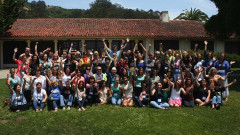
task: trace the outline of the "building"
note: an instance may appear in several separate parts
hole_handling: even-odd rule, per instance
[[[130,44],[127,48],[132,48],[137,43],[143,43],[148,50],[148,44],[152,44],[152,52],[159,49],[159,43],[163,43],[165,51],[169,48],[184,50],[193,49],[195,43],[198,43],[200,49],[204,49],[203,41],[208,40],[209,42],[208,49],[217,52],[237,53],[240,54],[240,40],[218,41],[206,34],[203,22],[193,21],[183,21],[169,20],[168,13],[166,11],[161,13],[160,19],[119,19],[97,18],[66,18],[36,19],[18,19],[13,25],[11,29],[7,31],[4,37],[0,37],[0,67],[5,68],[17,66],[12,60],[13,50],[17,46],[19,49],[18,55],[23,52],[26,46],[31,47],[31,51],[33,54],[35,42],[39,41],[38,51],[42,51],[48,47],[50,47],[55,51],[61,48],[69,48],[71,42],[74,42],[74,47],[81,52],[86,44],[86,49],[91,49],[101,51],[103,48],[102,37],[106,39],[107,43],[110,48],[114,45],[120,46],[122,39],[130,38]]]

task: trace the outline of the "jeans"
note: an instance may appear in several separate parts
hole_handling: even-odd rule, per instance
[[[150,104],[151,105],[156,108],[159,109],[165,108],[169,108],[169,104],[165,102],[159,103],[158,103],[155,101],[151,101]]]
[[[56,99],[52,100],[51,99],[53,96],[51,93],[48,98],[49,105],[51,103],[52,103],[53,109],[58,108],[57,101],[58,103],[60,99]]]
[[[68,98],[69,99],[65,99],[63,95],[60,95],[60,106],[65,106],[66,103],[68,106],[72,106],[73,98],[74,97],[70,94]]]
[[[212,104],[221,104],[222,98],[221,100],[221,96],[213,96],[212,100]]]
[[[148,99],[146,98],[144,98],[141,102],[138,96],[136,96],[134,97],[135,101],[135,104],[140,107],[144,106],[142,105],[147,105],[148,103]]]
[[[118,98],[112,97],[112,104],[115,105],[121,105],[122,100],[120,99],[122,98]]]
[[[84,105],[86,98],[82,98],[82,100],[80,102],[78,97],[77,96],[75,99],[76,100],[75,103],[76,101],[79,106],[79,108],[82,108]]]
[[[183,105],[186,107],[194,107],[194,100],[183,100]]]
[[[45,105],[45,103],[42,103],[42,99],[39,104],[38,102],[34,97],[33,99],[33,105],[35,110],[38,109],[38,105],[40,105],[40,109],[43,109]]]

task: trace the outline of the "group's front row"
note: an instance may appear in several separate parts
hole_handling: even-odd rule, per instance
[[[85,110],[85,105],[101,104],[99,105],[110,103],[114,105],[131,106],[135,105],[141,107],[150,104],[152,107],[160,109],[168,109],[170,105],[172,107],[178,107],[182,106],[182,102],[185,107],[193,107],[195,102],[198,106],[211,105],[213,109],[219,109],[222,103],[221,94],[225,89],[225,88],[230,86],[234,83],[236,83],[236,80],[220,88],[218,83],[207,85],[207,81],[204,79],[199,83],[196,78],[193,83],[191,79],[187,79],[183,88],[182,84],[182,80],[179,78],[177,82],[173,83],[165,74],[163,83],[157,82],[151,85],[150,91],[148,86],[149,82],[145,81],[145,80],[141,82],[141,89],[134,88],[132,84],[132,79],[130,79],[126,76],[120,81],[124,82],[120,85],[119,77],[115,77],[114,83],[107,87],[107,83],[103,80],[99,83],[95,83],[95,79],[92,75],[89,79],[89,83],[85,85],[83,81],[79,77],[76,81],[76,84],[71,85],[70,81],[65,81],[64,87],[61,78],[59,79],[59,83],[54,80],[50,82],[50,86],[48,91],[44,90],[41,82],[37,82],[35,88],[32,92],[32,98],[30,102],[27,102],[25,96],[26,91],[25,90],[26,80],[27,79],[23,78],[23,85],[17,84],[14,85],[13,90],[10,86],[11,104],[10,109],[15,112],[27,110],[32,106],[33,106],[36,112],[42,111],[44,109],[46,101],[49,109],[53,109],[54,111],[58,111],[59,104],[64,111],[66,105],[69,111],[72,105],[79,105],[78,111]],[[198,90],[195,94],[195,96],[197,92],[198,97],[194,97],[194,86],[198,88]],[[164,83],[166,81],[167,87]],[[40,109],[37,108],[40,106]]]

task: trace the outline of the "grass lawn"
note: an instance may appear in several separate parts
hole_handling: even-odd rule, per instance
[[[5,84],[5,80],[0,80],[0,84],[1,88],[0,93],[1,106],[0,113],[0,135],[7,134],[240,134],[240,96],[239,87],[234,87],[235,89],[230,92],[229,101],[224,104],[219,111],[212,110],[208,107],[180,108],[171,108],[168,110],[159,110],[147,107],[141,108],[131,107],[133,108],[125,108],[117,106],[108,105],[100,106],[87,107],[85,112],[78,112],[76,108],[72,108],[71,110],[60,110],[57,112],[48,112],[46,107],[43,112],[36,113],[31,109],[27,111],[18,113],[10,112],[8,107],[3,107],[2,99],[8,96],[9,92]]]

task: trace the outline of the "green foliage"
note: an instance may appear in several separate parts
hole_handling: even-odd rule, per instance
[[[186,9],[182,11],[185,13],[182,13],[173,20],[193,20],[198,21],[205,22],[209,19],[207,14],[206,14],[198,9],[194,8],[193,10],[191,7],[190,11]]]
[[[239,38],[240,34],[240,26],[239,28],[240,20],[240,15],[239,17],[240,11],[240,1],[238,0],[211,0],[216,6],[218,9],[218,13],[217,15],[213,15],[205,25],[206,30],[210,35],[214,36],[219,39],[224,40],[229,38],[233,35],[237,38]]]
[[[137,9],[135,10],[131,9],[127,9],[116,3],[114,4],[109,0],[97,0],[91,3],[90,4],[90,9],[85,10],[83,9],[65,9],[60,7],[54,6],[46,6],[45,2],[43,1],[37,1],[39,2],[34,1],[25,4],[25,11],[20,16],[20,18],[110,18],[139,19],[158,19],[160,14],[160,12],[151,10],[147,11]],[[41,9],[38,8],[41,7]]]
[[[24,2],[26,2],[26,0],[4,0],[6,1],[1,1],[0,4],[0,36],[9,29],[10,29],[12,24],[15,22],[21,11],[20,9],[23,7]]]

